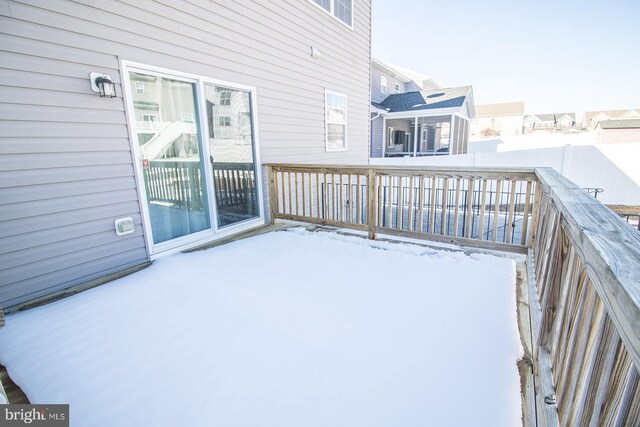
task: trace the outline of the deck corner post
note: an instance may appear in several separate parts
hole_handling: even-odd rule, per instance
[[[267,174],[269,185],[268,193],[269,205],[269,221],[271,225],[275,224],[275,220],[277,197],[278,197],[273,168],[271,165],[267,165]]]
[[[370,167],[368,171],[368,185],[367,216],[368,238],[371,240],[376,240],[376,235],[375,230],[377,218],[377,199],[376,201],[377,189],[376,174],[374,168]]]

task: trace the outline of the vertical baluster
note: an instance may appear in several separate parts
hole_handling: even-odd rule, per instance
[[[448,190],[449,178],[444,176],[443,181],[443,190],[442,205],[440,235],[446,235],[447,214]]]
[[[483,240],[484,226],[485,213],[486,207],[487,183],[487,179],[483,179],[482,184],[482,192],[480,205],[479,228],[478,236],[479,240]]]
[[[492,241],[497,241],[498,223],[500,209],[502,185],[502,180],[498,179],[497,183],[496,192],[496,197],[494,209],[493,229],[492,236]]]
[[[461,179],[459,176],[456,180],[455,204],[454,213],[454,236],[458,238],[459,232],[459,207],[460,203],[461,183]]]
[[[435,234],[435,226],[436,204],[437,180],[435,176],[431,178],[430,208],[429,221],[429,225],[428,232],[434,234]]]
[[[509,200],[508,217],[505,243],[511,243],[514,228],[513,227],[514,216],[515,208],[515,202],[516,186],[517,182],[514,178],[511,182],[511,190],[509,196]]]
[[[413,222],[414,216],[413,208],[414,202],[414,188],[415,180],[412,175],[409,180],[409,189],[408,212],[408,228],[407,226],[408,231],[414,231],[414,226]]]
[[[465,224],[465,228],[464,237],[471,238],[470,229],[471,231],[471,225],[473,221],[473,203],[475,184],[474,178],[470,178],[469,181],[468,193],[467,202],[467,220]]]
[[[323,214],[321,214],[321,206],[320,197],[321,193],[320,188],[320,177],[319,173],[315,173],[316,183],[316,202],[317,218],[321,218]]]
[[[299,207],[298,186],[298,172],[294,172],[294,198],[293,196],[295,203],[295,215],[298,216],[299,212]]]
[[[354,221],[358,224],[362,224],[361,217],[362,219],[361,206],[361,197],[360,182],[361,176],[358,174],[356,177],[356,210],[355,208],[356,221]],[[380,206],[380,201],[379,199],[377,205],[375,206]],[[370,212],[369,215],[373,215],[373,212]]]
[[[424,196],[425,178],[420,175],[418,185],[418,209],[419,207],[418,216],[418,232],[423,232],[424,210]]]
[[[396,223],[398,229],[403,229],[403,206],[404,200],[403,187],[404,177],[401,176],[397,178],[399,179],[398,188],[398,206],[396,212],[396,216],[397,220]]]
[[[352,192],[352,176],[350,173],[348,176],[348,181],[347,185],[348,191],[347,200],[346,198],[348,208],[347,213],[347,219],[346,217],[347,222],[351,223],[353,215],[352,211],[353,207]]]
[[[393,178],[390,174],[387,178],[388,182],[388,205],[387,222],[388,222],[387,226],[390,228],[394,227],[393,226],[392,208],[393,202],[392,198],[393,194]]]
[[[528,232],[528,223],[529,217],[528,219],[530,208],[530,203],[532,188],[533,183],[531,181],[527,181],[527,186],[526,190],[525,203],[523,214],[523,221],[521,239],[521,245],[525,245],[526,243]]]

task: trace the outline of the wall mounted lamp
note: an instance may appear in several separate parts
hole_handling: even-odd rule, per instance
[[[116,92],[115,85],[108,74],[103,73],[91,72],[90,75],[91,86],[93,91],[99,93],[101,97],[113,98],[116,97]]]

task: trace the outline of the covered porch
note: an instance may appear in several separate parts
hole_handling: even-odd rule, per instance
[[[474,117],[475,111],[471,87],[459,87],[389,95],[380,104],[372,103],[372,145],[371,149],[372,157],[414,157],[463,154],[467,153],[470,128],[470,120]]]

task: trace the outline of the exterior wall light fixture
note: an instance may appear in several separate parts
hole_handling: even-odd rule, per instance
[[[116,97],[116,92],[115,85],[108,74],[103,73],[91,72],[90,75],[91,86],[93,91],[99,93],[101,97],[113,98]]]

